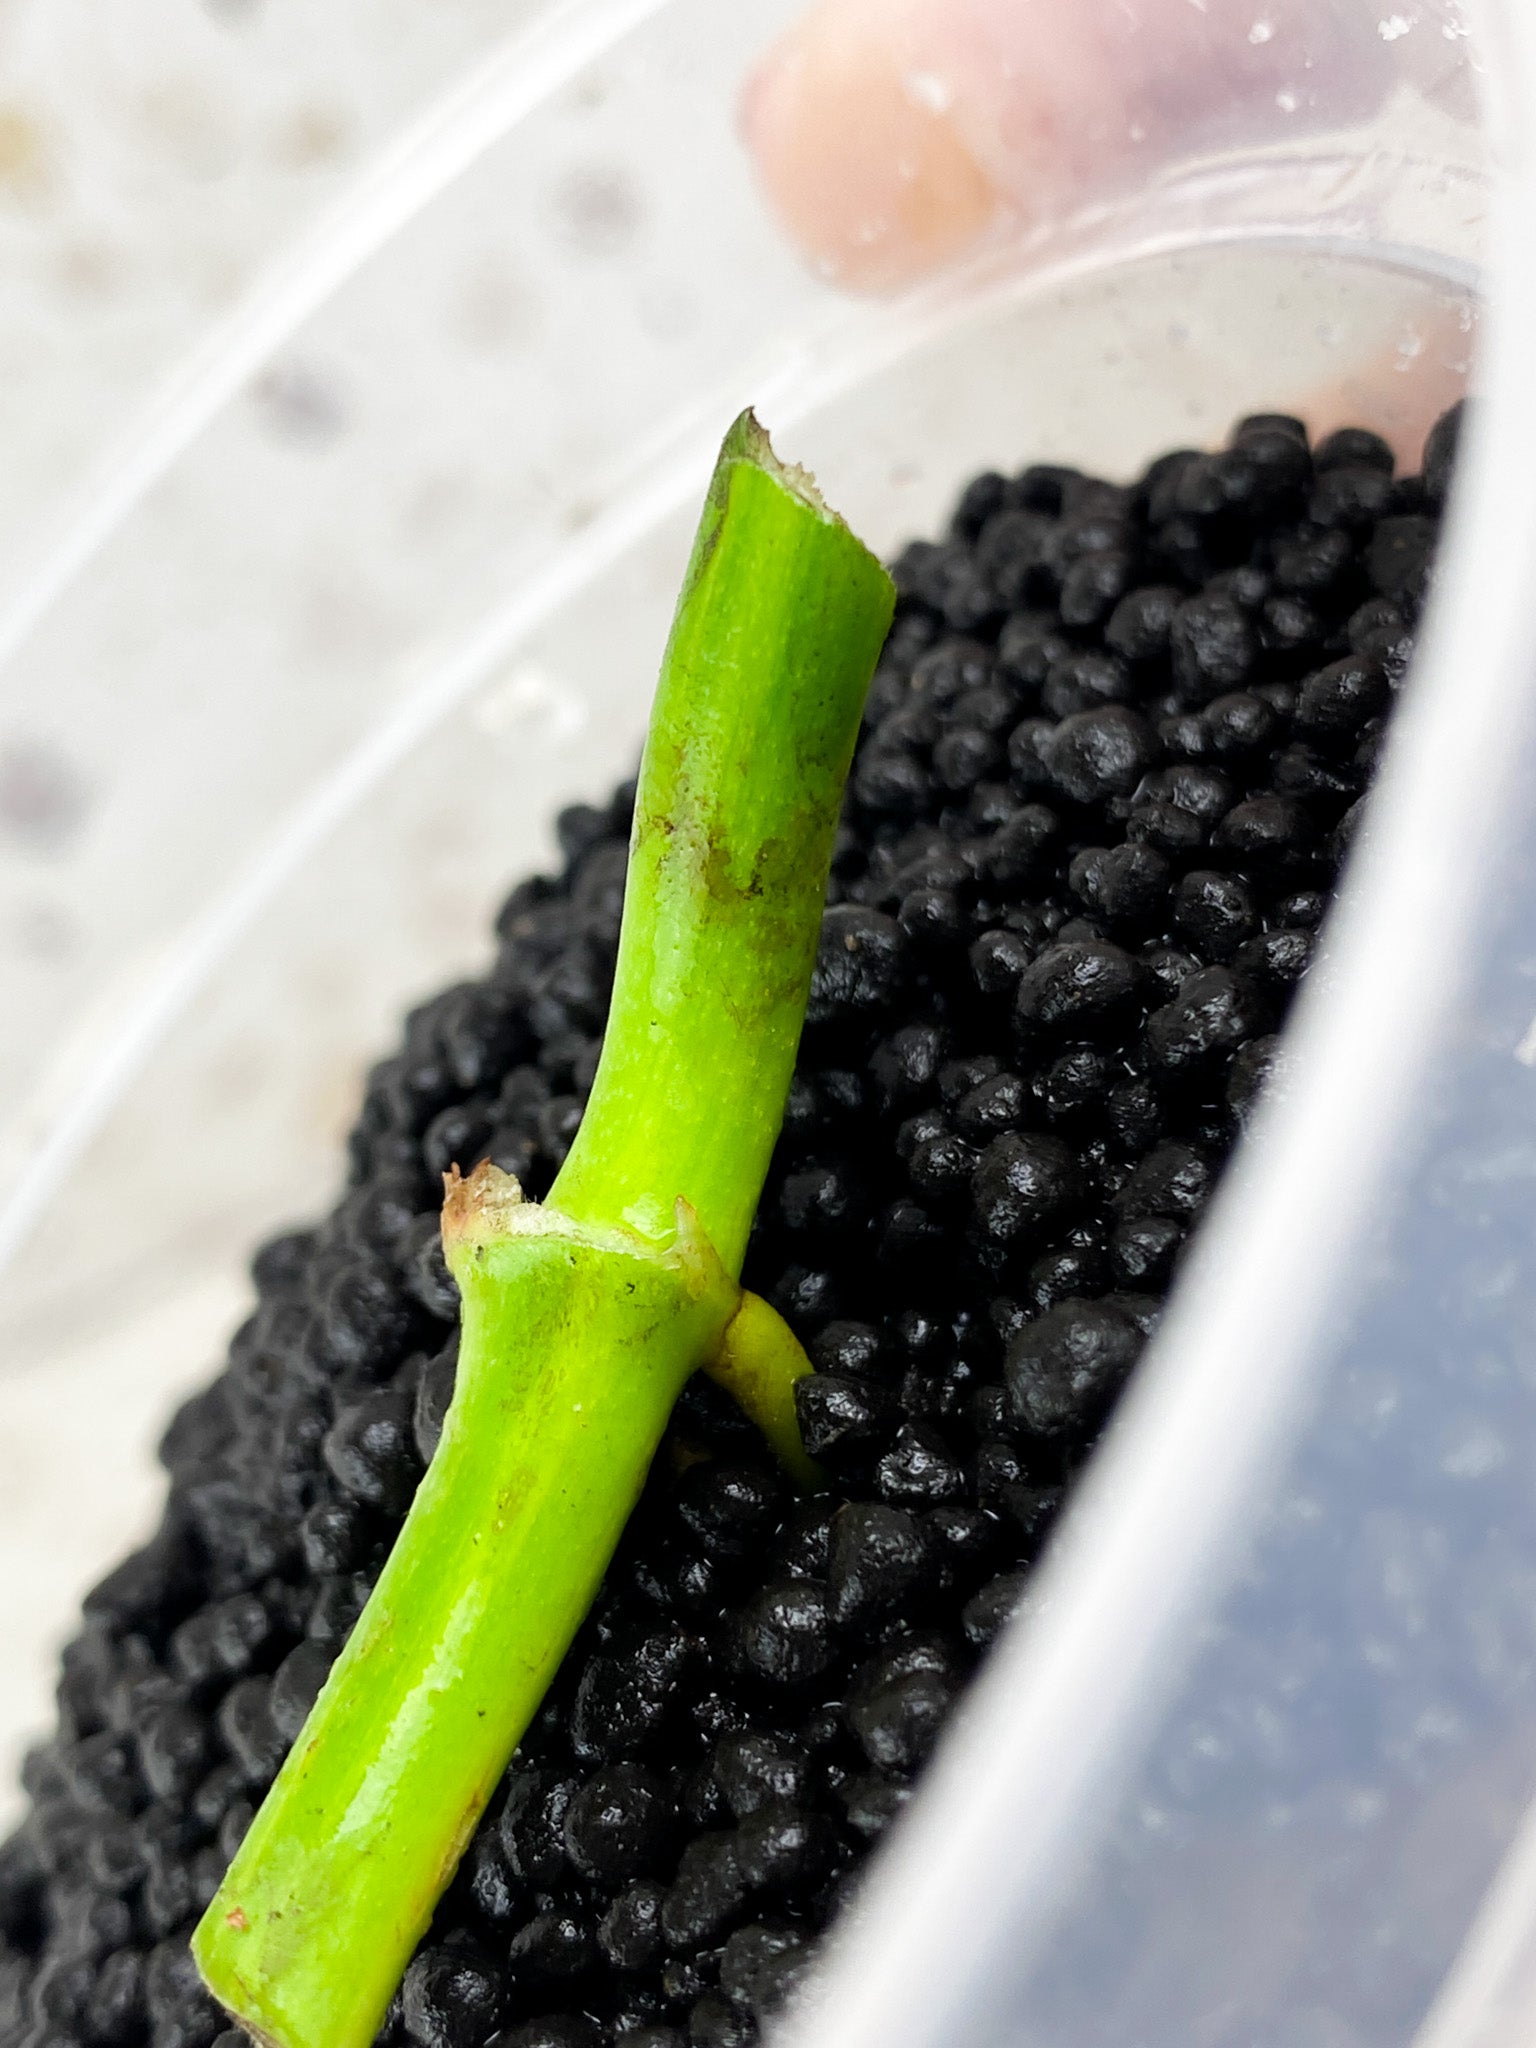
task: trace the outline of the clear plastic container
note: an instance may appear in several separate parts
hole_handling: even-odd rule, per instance
[[[1092,189],[899,298],[856,300],[797,264],[755,192],[733,120],[744,68],[796,10],[784,0],[536,6],[219,324],[0,612],[0,704],[79,816],[0,855],[9,955],[0,957],[0,1412],[44,1417],[58,1388],[88,1410],[119,1361],[146,1408],[211,1355],[240,1304],[239,1260],[263,1231],[325,1202],[360,1073],[409,999],[477,963],[498,892],[545,853],[557,804],[609,785],[632,761],[702,479],[723,424],[747,400],[876,546],[933,529],[972,470],[1054,456],[1117,473],[1263,406],[1397,426],[1463,376],[1485,285],[1492,334],[1436,610],[1361,856],[1300,1021],[1292,1073],[1224,1194],[1203,1249],[1022,1620],[998,1654],[847,1932],[800,2042],[1375,2047],[1410,2041],[1440,1998],[1420,2048],[1488,2048],[1532,2031],[1474,2030],[1524,1965],[1522,1817],[1536,1780],[1536,1369],[1524,1355],[1536,1300],[1527,1182],[1536,1169],[1536,944],[1522,926],[1536,756],[1523,576],[1536,553],[1529,249],[1536,35],[1518,1],[1470,28],[1451,4],[1197,5],[1233,81],[1207,119],[1180,112]],[[129,1499],[132,1459],[105,1440],[88,1478],[76,1436],[27,1525],[41,1559],[65,1498]],[[1145,34],[1150,9],[1073,0],[1108,36]]]

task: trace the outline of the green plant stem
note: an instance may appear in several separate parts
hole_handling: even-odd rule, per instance
[[[669,1228],[672,1194],[684,1190],[725,1265],[737,1273],[782,1115],[801,1030],[838,814],[868,681],[889,621],[894,596],[884,570],[795,470],[780,465],[750,412],[729,430],[706,502],[655,698],[641,772],[627,890],[645,914],[624,919],[604,1053],[584,1119],[549,1200],[572,1216],[627,1221],[647,1235]]]
[[[810,1475],[794,1422],[792,1383],[806,1363],[788,1328],[738,1285],[741,1258],[784,1106],[808,990],[835,824],[864,694],[894,601],[886,574],[744,415],[722,448],[669,641],[643,762],[615,987],[601,1065],[578,1138],[544,1208],[523,1202],[515,1182],[488,1165],[448,1188],[443,1242],[463,1300],[458,1377],[441,1444],[373,1594],[193,1940],[207,1985],[249,2032],[275,2048],[366,2048],[486,1803],[595,1595],[686,1377],[704,1365],[732,1388],[794,1470]]]

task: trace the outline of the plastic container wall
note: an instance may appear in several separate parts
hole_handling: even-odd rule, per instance
[[[1536,641],[1524,588],[1536,547],[1529,339],[1536,298],[1528,225],[1536,181],[1527,120],[1536,42],[1524,12],[1503,22],[1502,232],[1491,276],[1491,342],[1431,625],[1326,956],[1295,1029],[1292,1071],[1228,1187],[1162,1332],[1029,1605],[945,1751],[797,2043],[1020,2044],[1327,2044],[1327,2048],[1517,2048],[1536,2029],[1536,1523],[1528,1477],[1536,1445],[1536,1274],[1531,1225],[1536,1154],[1536,925],[1533,921]]]

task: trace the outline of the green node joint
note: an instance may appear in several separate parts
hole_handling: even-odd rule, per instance
[[[597,1589],[684,1382],[717,1348],[740,1294],[684,1213],[672,1247],[663,1251],[623,1230],[602,1232],[531,1204],[514,1211],[508,1177],[486,1167],[450,1194],[449,1259],[464,1300],[459,1374],[441,1445],[411,1511],[410,1540],[398,1542],[360,1620],[198,1936],[196,1954],[213,1991],[258,2037],[275,2043],[372,2040],[400,1971],[373,1958],[409,1958],[508,1759],[507,1726],[526,1727]],[[345,1970],[359,2017],[345,2033],[321,2037],[309,2016],[327,2007]]]
[[[367,2048],[461,1853],[600,1585],[684,1382],[701,1367],[729,1387],[797,1478],[814,1481],[796,1426],[792,1384],[808,1365],[788,1326],[738,1284],[742,1255],[782,1116],[808,993],[835,824],[867,686],[894,598],[885,573],[744,414],[723,445],[668,645],[643,759],[614,992],[601,1065],[578,1137],[545,1206],[524,1203],[515,1181],[487,1164],[448,1185],[443,1244],[463,1300],[458,1376],[441,1443],[376,1588],[193,1940],[208,1987],[246,2029],[272,2048]]]

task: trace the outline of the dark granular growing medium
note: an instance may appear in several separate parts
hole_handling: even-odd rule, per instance
[[[897,565],[901,599],[855,764],[800,1063],[744,1276],[796,1326],[819,1370],[801,1389],[803,1433],[834,1481],[824,1498],[793,1499],[752,1431],[705,1382],[689,1390],[607,1583],[411,1967],[382,2039],[426,2048],[742,2048],[793,1987],[869,1850],[899,1810],[957,1695],[1007,1615],[1145,1338],[1265,1072],[1324,910],[1410,649],[1453,452],[1454,417],[1431,437],[1423,477],[1394,480],[1388,447],[1358,430],[1310,446],[1294,420],[1245,420],[1222,453],[1172,453],[1127,488],[1052,466],[972,482],[943,544],[911,546]],[[500,915],[495,966],[411,1014],[401,1050],[371,1073],[344,1197],[322,1225],[269,1243],[253,1263],[259,1300],[219,1379],[175,1417],[161,1451],[172,1485],[161,1533],[96,1589],[61,1678],[59,1734],[26,1765],[32,1816],[0,1854],[0,2039],[19,2048],[210,2048],[222,2023],[197,1986],[186,1941],[367,1594],[435,1443],[453,1383],[456,1300],[436,1243],[441,1171],[489,1155],[541,1197],[570,1143],[597,1060],[619,926],[631,793],[560,818],[564,872],[519,886]]]

